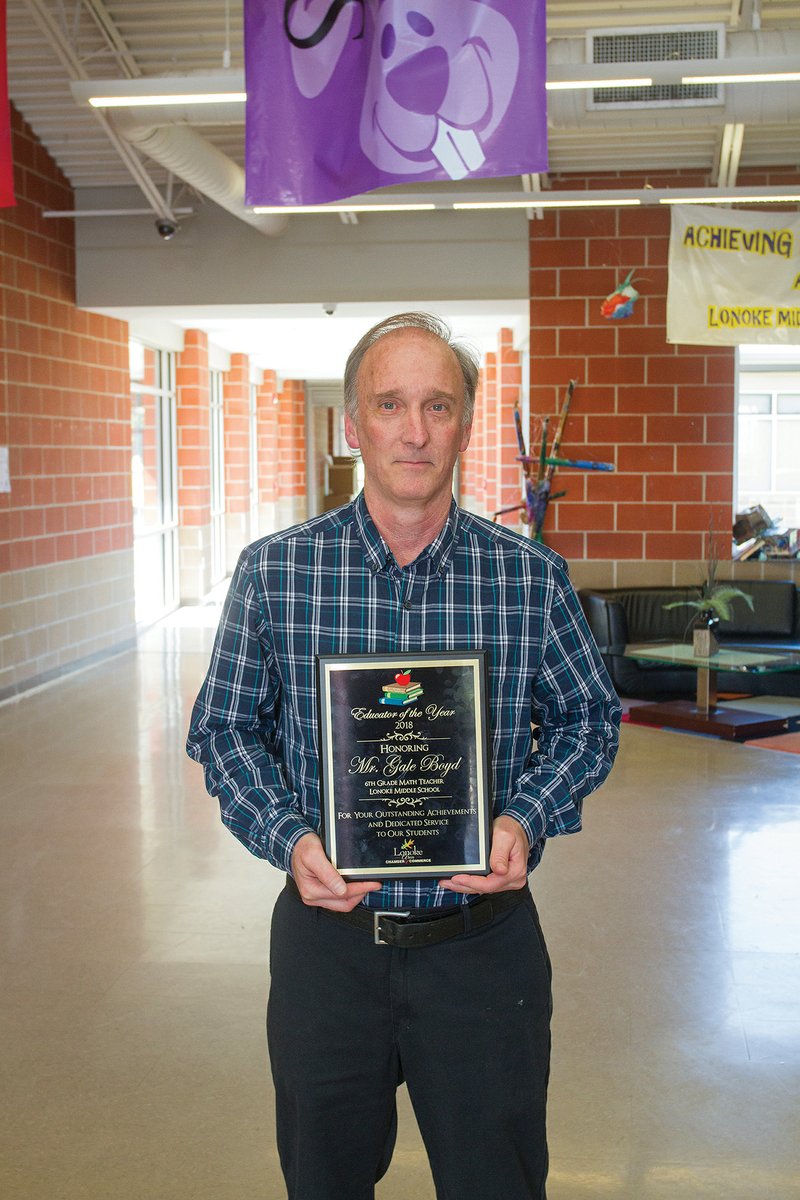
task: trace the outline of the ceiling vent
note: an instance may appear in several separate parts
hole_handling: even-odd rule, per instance
[[[718,60],[724,56],[724,25],[707,25],[688,28],[640,27],[621,33],[616,30],[595,30],[587,33],[587,63],[628,66],[677,61]],[[597,88],[587,93],[587,107],[591,110],[613,110],[619,107],[652,108],[718,105],[723,102],[724,84],[657,84],[651,87],[619,88]]]

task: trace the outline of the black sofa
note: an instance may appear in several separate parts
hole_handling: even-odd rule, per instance
[[[665,610],[664,605],[680,599],[696,599],[700,594],[699,588],[663,587],[579,591],[579,599],[597,644],[601,647],[658,640],[689,641],[695,610],[687,607]],[[787,649],[800,651],[800,592],[795,582],[789,581],[736,581],[736,586],[753,597],[754,607],[752,612],[743,600],[733,601],[732,619],[720,622],[718,633],[721,644],[729,646],[760,645],[776,650]],[[695,696],[696,670],[635,661],[618,655],[603,655],[615,687],[622,696],[655,700]],[[800,671],[747,675],[723,671],[718,674],[718,691],[800,697]]]

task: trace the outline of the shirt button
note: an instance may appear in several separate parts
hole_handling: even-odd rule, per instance
[[[412,602],[407,599],[403,601],[403,608],[406,610],[410,610],[412,607]]]

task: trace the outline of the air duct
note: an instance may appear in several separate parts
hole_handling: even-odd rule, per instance
[[[162,166],[238,218],[268,236],[276,236],[284,230],[288,220],[287,216],[256,215],[245,207],[245,178],[243,170],[234,162],[194,130],[186,125],[143,126],[127,114],[115,114],[114,125],[121,135],[142,153]]]

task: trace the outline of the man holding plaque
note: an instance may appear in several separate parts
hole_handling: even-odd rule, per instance
[[[193,711],[188,749],[205,767],[207,789],[220,800],[222,819],[247,848],[288,874],[273,915],[268,1035],[276,1099],[278,1146],[290,1200],[370,1200],[390,1161],[396,1129],[395,1088],[406,1080],[440,1200],[544,1200],[547,1169],[545,1112],[550,1043],[550,965],[526,877],[541,859],[546,838],[580,829],[582,800],[605,779],[616,753],[620,709],[559,555],[460,509],[452,498],[452,469],[469,440],[478,369],[470,350],[452,341],[448,327],[428,314],[408,313],[375,325],[351,352],[345,372],[345,429],[349,445],[364,458],[365,490],[346,507],[260,540],[243,551],[226,602],[207,677]]]

